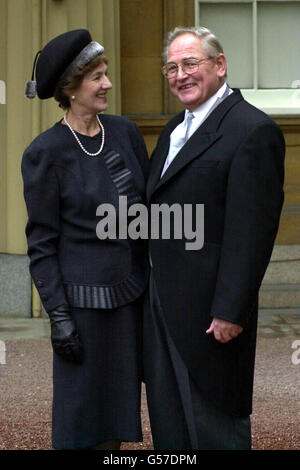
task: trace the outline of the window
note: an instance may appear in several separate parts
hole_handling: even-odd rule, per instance
[[[269,114],[278,115],[287,115],[300,114],[300,0],[229,0],[195,0],[195,18],[196,26],[205,26],[212,30],[221,41],[228,63],[228,82],[231,87],[241,88],[244,98]]]

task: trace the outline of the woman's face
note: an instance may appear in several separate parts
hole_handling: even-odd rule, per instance
[[[70,94],[75,96],[75,100],[70,100],[70,106],[78,111],[78,110],[96,114],[107,109],[107,92],[113,87],[107,75],[107,64],[102,63],[84,76],[83,80],[80,86]]]

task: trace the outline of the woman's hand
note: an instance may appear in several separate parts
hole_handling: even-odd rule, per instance
[[[54,310],[48,313],[50,319],[51,331],[51,341],[53,349],[60,356],[67,361],[75,363],[81,362],[83,349],[76,331],[74,323],[67,305],[63,305],[58,307]]]

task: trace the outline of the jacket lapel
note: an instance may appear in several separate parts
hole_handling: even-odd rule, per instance
[[[220,138],[222,134],[214,132],[207,133],[196,131],[192,136],[186,143],[178,153],[171,164],[166,171],[161,179],[156,183],[155,190],[164,184],[175,175],[184,167],[195,158],[200,156],[216,141]]]
[[[230,95],[213,110],[208,117],[195,133],[190,138],[178,153],[164,174],[162,178],[160,177],[167,155],[169,147],[170,135],[173,130],[184,118],[184,112],[179,114],[173,121],[171,126],[159,145],[156,148],[153,155],[153,161],[151,162],[152,170],[148,181],[147,190],[148,199],[158,189],[166,183],[172,178],[193,159],[201,157],[207,149],[217,141],[222,135],[218,130],[222,120],[232,107],[242,100],[244,100],[239,90],[234,90],[234,93]]]
[[[147,184],[147,196],[149,196],[153,191],[157,183],[160,179],[164,164],[168,154],[170,142],[170,135],[177,126],[182,122],[184,118],[185,112],[183,111],[177,115],[167,124],[160,137],[157,145],[150,159],[151,169]]]

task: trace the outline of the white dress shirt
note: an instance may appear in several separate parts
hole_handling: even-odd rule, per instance
[[[225,82],[218,91],[211,97],[205,102],[193,111],[194,116],[195,116],[190,126],[189,131],[188,138],[192,137],[191,136],[205,120],[209,115],[217,100],[217,99],[222,97],[226,91],[227,85]],[[229,95],[234,92],[229,88]],[[185,112],[187,113],[187,109]]]
[[[210,97],[207,101],[202,104],[192,112],[194,116],[192,120],[188,129],[187,139],[189,139],[192,135],[206,119],[214,108],[216,104],[217,100],[222,98],[226,91],[227,83],[225,82],[214,95]],[[185,132],[186,122],[186,116],[189,111],[186,108],[185,113],[185,117],[183,121],[176,127],[170,135],[170,148],[161,176],[162,177],[164,173],[176,156],[180,149],[180,146],[176,143],[177,139],[177,136],[184,132]],[[174,153],[173,148],[174,144],[178,149],[177,153]],[[228,86],[229,90],[229,94],[234,92]]]

